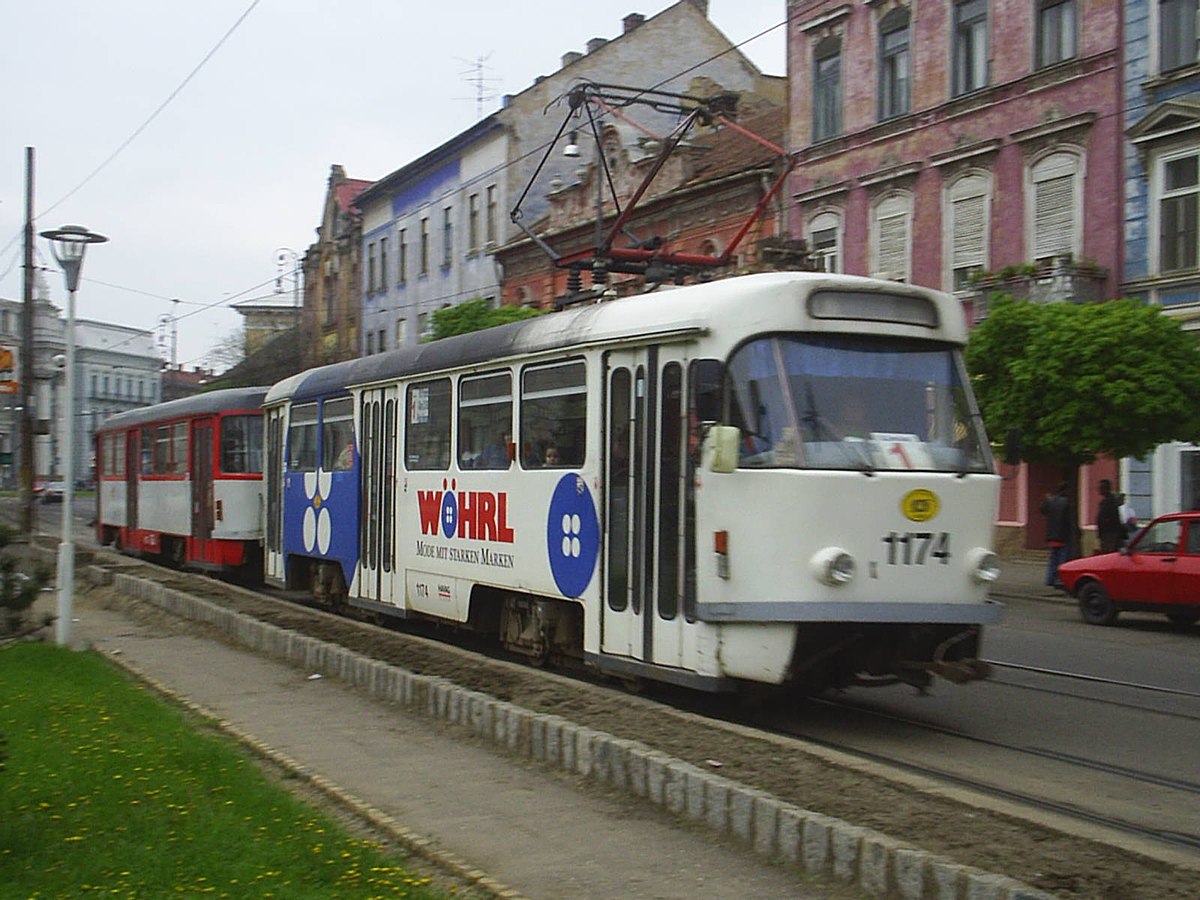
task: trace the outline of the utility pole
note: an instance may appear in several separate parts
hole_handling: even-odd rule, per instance
[[[20,441],[19,494],[21,510],[21,530],[32,538],[34,526],[34,500],[33,491],[34,469],[34,450],[32,404],[34,384],[34,244],[33,219],[34,173],[34,147],[26,147],[26,213],[24,233],[24,266],[20,376],[21,413],[19,419]]]

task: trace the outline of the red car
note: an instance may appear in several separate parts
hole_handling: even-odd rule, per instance
[[[1077,598],[1083,619],[1089,624],[1110,625],[1121,611],[1163,613],[1173,624],[1184,627],[1200,621],[1200,511],[1169,514],[1156,518],[1132,538],[1128,546],[1119,551],[1076,559],[1063,564],[1059,569],[1059,577],[1069,593]]]

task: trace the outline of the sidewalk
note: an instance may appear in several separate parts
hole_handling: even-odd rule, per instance
[[[1025,555],[1018,558],[1001,559],[1001,574],[990,590],[991,597],[1002,602],[1006,600],[1031,600],[1074,604],[1076,600],[1063,590],[1048,587],[1045,583],[1047,565],[1045,552],[1028,551]]]

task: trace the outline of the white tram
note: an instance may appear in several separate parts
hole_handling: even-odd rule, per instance
[[[115,414],[96,430],[97,488],[96,539],[128,553],[160,558],[167,562],[258,578],[262,569],[262,405],[266,387],[223,389]]]
[[[745,681],[815,690],[849,683],[929,682],[934,673],[962,682],[985,675],[978,657],[982,625],[999,620],[1000,606],[986,599],[999,568],[990,547],[999,483],[961,357],[967,333],[958,303],[945,294],[903,284],[819,273],[781,273],[739,277],[605,302],[303,373],[273,387],[266,397],[267,579],[389,616],[440,620],[495,634],[506,647],[534,658],[577,657],[611,673],[723,691]]]

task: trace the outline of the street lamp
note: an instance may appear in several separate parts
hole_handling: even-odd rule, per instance
[[[62,510],[62,531],[57,560],[58,595],[57,600],[56,643],[66,646],[69,642],[73,608],[74,554],[73,527],[74,462],[75,452],[74,396],[75,364],[75,302],[81,268],[87,245],[107,241],[107,237],[91,232],[83,226],[69,225],[55,230],[41,232],[41,236],[49,240],[53,255],[63,271],[69,296],[66,337],[66,364],[64,437],[66,446],[64,472],[65,479]]]

